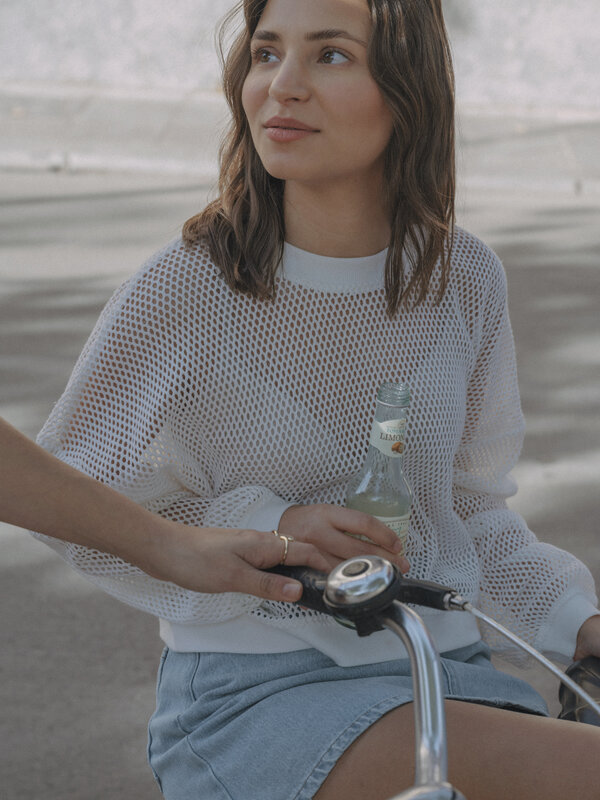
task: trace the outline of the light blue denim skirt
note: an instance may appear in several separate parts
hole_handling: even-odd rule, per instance
[[[311,800],[341,755],[363,731],[392,709],[413,700],[409,659],[343,668],[315,649],[276,654],[180,653],[165,649],[159,667],[156,710],[149,724],[149,761],[166,800]],[[490,661],[488,649],[482,642],[443,654],[442,667],[445,697],[545,715],[548,711],[542,697],[529,684],[495,669]]]

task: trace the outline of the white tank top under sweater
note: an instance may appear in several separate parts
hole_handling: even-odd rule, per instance
[[[538,541],[520,516],[507,508],[505,500],[516,491],[509,474],[519,455],[523,432],[512,336],[507,312],[505,274],[496,256],[477,239],[458,229],[449,287],[439,307],[430,301],[391,320],[386,316],[383,283],[385,252],[364,258],[341,259],[318,256],[286,245],[274,301],[261,301],[230,291],[203,245],[188,247],[178,240],[150,259],[109,301],[38,441],[50,452],[168,518],[196,525],[272,530],[290,503],[343,503],[347,481],[359,468],[366,453],[377,388],[382,381],[407,382],[412,396],[406,438],[405,470],[415,495],[406,553],[414,576],[447,584],[540,649],[571,658],[579,625],[598,610],[590,572],[572,555]],[[113,596],[159,617],[161,636],[172,649],[188,651],[275,652],[315,646],[343,665],[386,660],[404,654],[397,638],[387,631],[361,639],[328,617],[244,594],[198,594],[152,578],[117,557],[41,536],[73,566]],[[478,640],[478,627],[469,615],[421,610],[441,652]],[[484,632],[493,647],[505,649],[504,640]]]

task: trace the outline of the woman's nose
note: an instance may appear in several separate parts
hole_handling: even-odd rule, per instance
[[[281,103],[306,100],[310,95],[310,90],[307,72],[297,60],[286,56],[280,64],[271,82],[269,90],[269,95],[274,99]]]

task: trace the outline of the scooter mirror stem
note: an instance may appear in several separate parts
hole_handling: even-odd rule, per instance
[[[390,608],[378,616],[379,622],[399,636],[408,651],[413,679],[416,754],[414,787],[390,799],[395,800],[466,800],[463,796],[447,782],[447,755],[444,701],[440,659],[432,639],[420,617],[406,605],[395,601]]]

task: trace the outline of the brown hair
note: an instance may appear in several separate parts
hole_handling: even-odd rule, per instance
[[[393,316],[403,304],[419,304],[426,299],[437,266],[436,299],[440,301],[447,286],[454,229],[455,162],[454,155],[454,82],[450,49],[444,23],[440,0],[367,0],[373,21],[368,50],[369,68],[392,114],[395,128],[385,154],[385,190],[392,228],[384,277],[388,315]],[[273,298],[276,272],[284,248],[283,194],[284,182],[267,173],[255,149],[241,99],[243,85],[251,65],[250,42],[268,0],[245,0],[226,17],[219,34],[225,96],[232,113],[232,121],[220,150],[219,196],[199,214],[186,221],[182,236],[189,245],[203,238],[230,287],[259,298]],[[223,45],[228,28],[242,7],[246,26],[233,43],[226,58]],[[403,252],[411,265],[405,275]]]

